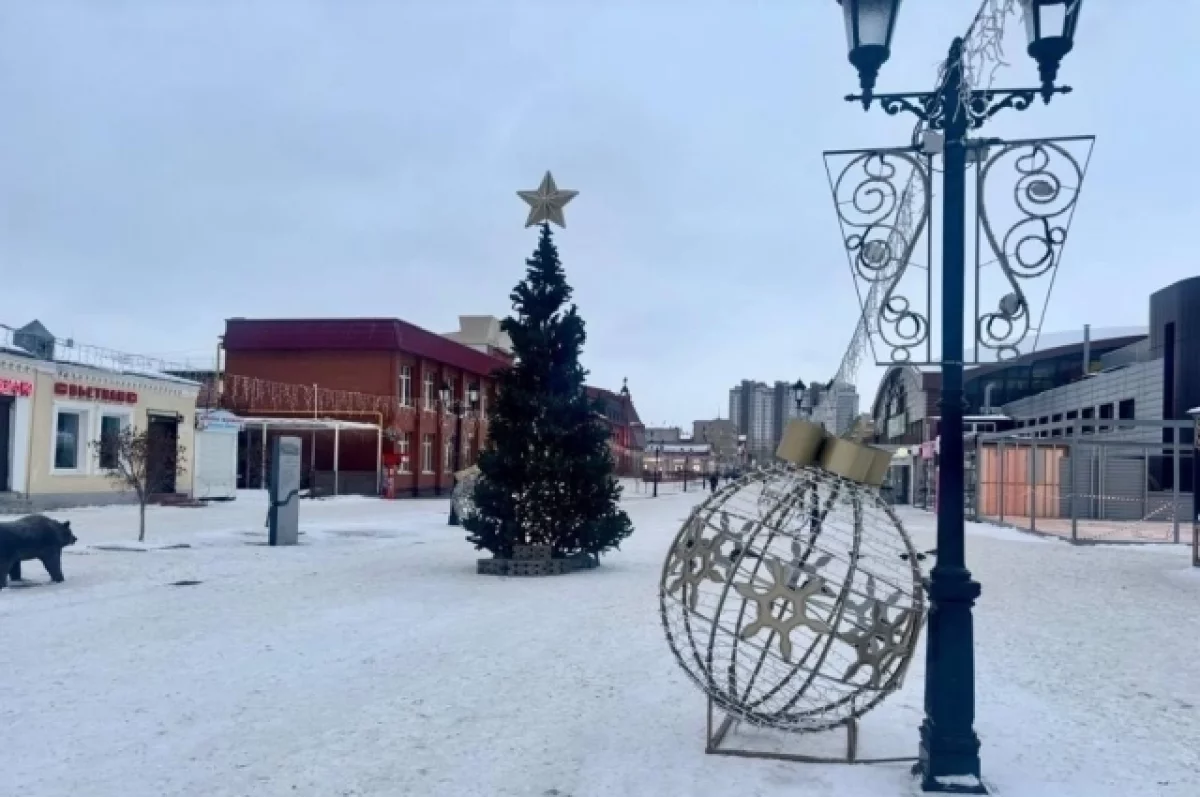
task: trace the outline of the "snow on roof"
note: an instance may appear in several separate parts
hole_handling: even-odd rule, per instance
[[[379,424],[365,422],[347,421],[325,418],[289,418],[267,417],[253,417],[237,416],[242,423],[279,428],[287,428],[301,431],[308,430],[364,430],[377,431],[381,428]]]
[[[110,372],[184,385],[200,387],[200,382],[176,376],[152,369],[140,363],[123,361],[128,360],[136,361],[142,359],[132,355],[111,357],[109,362],[101,364],[89,360],[95,353],[56,344],[54,354],[54,362],[88,368],[93,370]]]
[[[707,453],[712,447],[706,443],[685,443],[664,443],[660,444],[656,443],[651,444],[651,448],[656,451],[660,449],[664,453]]]

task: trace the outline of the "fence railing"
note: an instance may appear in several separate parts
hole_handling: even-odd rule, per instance
[[[1192,542],[1192,470],[1195,464],[1190,421],[1120,421],[1121,434],[1107,434],[1096,426],[1111,419],[1081,419],[1039,428],[1045,436],[1033,436],[1019,431],[980,435],[975,442],[974,513],[978,519],[1080,542]]]

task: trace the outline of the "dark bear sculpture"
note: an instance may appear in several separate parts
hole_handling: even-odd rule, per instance
[[[39,559],[54,582],[64,581],[61,565],[62,548],[76,543],[77,539],[71,531],[69,522],[60,522],[42,515],[30,515],[14,521],[0,522],[0,589],[4,588],[10,575],[15,579],[20,579],[20,562],[30,560]]]

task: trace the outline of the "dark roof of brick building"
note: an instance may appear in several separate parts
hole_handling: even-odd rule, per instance
[[[586,390],[589,398],[620,406],[624,422],[630,425],[640,425],[641,421],[631,398],[608,390],[603,388],[587,386]]]
[[[224,348],[228,351],[305,351],[390,351],[407,353],[477,374],[486,375],[509,364],[501,359],[463,345],[399,319],[376,318],[268,319],[233,318],[226,321]]]

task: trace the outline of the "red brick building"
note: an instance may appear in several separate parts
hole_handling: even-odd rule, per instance
[[[456,418],[439,398],[444,384],[465,404],[470,387],[478,388],[481,406],[463,416],[461,468],[475,462],[486,438],[486,410],[494,395],[493,374],[508,364],[502,358],[468,347],[398,319],[234,319],[227,320],[223,341],[227,407],[243,415],[273,417],[316,415],[323,418],[380,423],[385,431],[383,459],[397,469],[397,495],[442,494],[451,488]],[[342,440],[339,451],[341,470],[375,474],[378,440],[362,436],[357,440]],[[228,383],[241,377],[262,380],[266,383],[298,386],[295,396],[268,390],[253,392],[230,390]],[[332,442],[312,434],[315,447],[304,452],[306,463],[314,454],[317,473],[332,468]],[[349,392],[376,399],[351,405],[328,401],[322,406],[321,395],[346,396]],[[306,388],[311,400],[296,399]]]
[[[588,397],[601,403],[601,415],[610,432],[610,449],[612,453],[617,476],[635,476],[640,474],[645,443],[645,429],[635,408],[626,383],[618,394],[602,388],[587,387]]]

